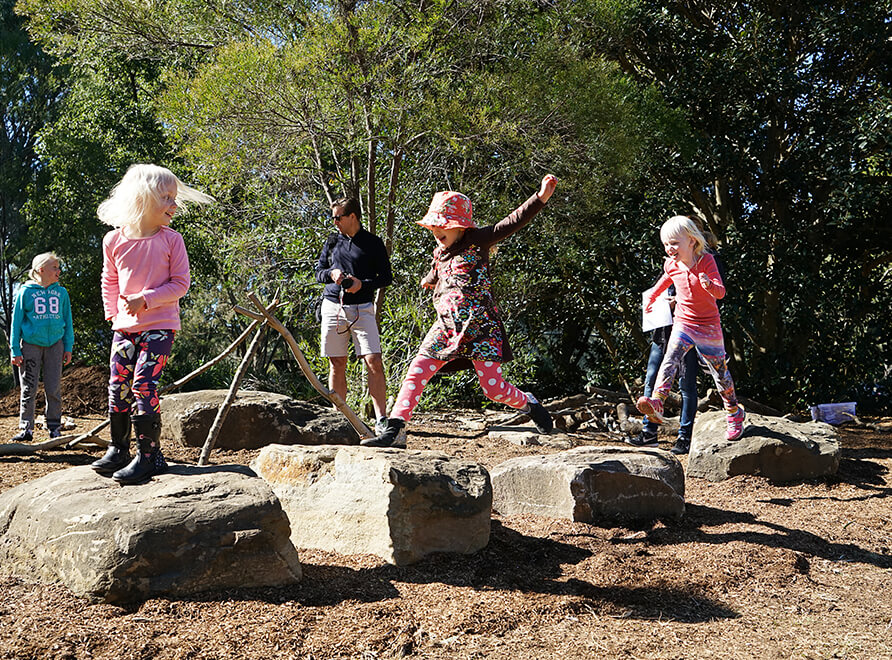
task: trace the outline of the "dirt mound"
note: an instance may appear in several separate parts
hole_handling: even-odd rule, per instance
[[[108,396],[107,392],[108,368],[96,365],[90,366],[76,363],[63,370],[62,383],[62,409],[63,415],[81,416],[90,414],[103,413],[108,410]],[[16,388],[0,396],[0,415],[18,415],[20,391]],[[37,414],[44,414],[44,401],[43,384],[38,388],[37,405]]]

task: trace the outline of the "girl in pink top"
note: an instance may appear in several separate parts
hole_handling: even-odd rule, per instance
[[[132,166],[97,210],[100,221],[115,227],[103,238],[103,266],[101,286],[105,317],[111,321],[114,332],[111,349],[109,389],[109,407],[111,443],[105,456],[92,464],[94,470],[123,484],[141,483],[167,467],[159,445],[161,426],[160,405],[157,388],[161,373],[170,355],[175,332],[180,329],[179,300],[187,291],[190,283],[189,262],[182,236],[168,227],[181,202],[209,203],[212,198],[184,184],[168,169],[154,165],[138,164]],[[131,423],[137,437],[139,450],[131,462],[129,452]]]
[[[745,411],[737,400],[733,380],[728,370],[724,342],[716,300],[725,297],[725,288],[713,256],[705,251],[706,239],[693,221],[685,216],[673,216],[661,227],[661,236],[667,255],[664,265],[664,273],[653,290],[646,309],[648,313],[657,297],[671,285],[675,285],[676,291],[673,327],[656,380],[653,397],[639,397],[636,407],[654,423],[662,423],[663,404],[671,389],[675,375],[688,351],[695,348],[702,357],[715,381],[727,414],[726,439],[733,441],[742,436]]]

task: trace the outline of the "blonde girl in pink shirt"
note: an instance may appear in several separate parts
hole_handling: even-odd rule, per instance
[[[94,470],[123,484],[142,483],[168,466],[160,449],[161,416],[157,385],[170,354],[175,332],[180,329],[179,299],[185,295],[190,284],[189,261],[182,236],[168,226],[182,202],[210,203],[212,198],[184,184],[169,169],[149,164],[134,164],[98,209],[99,220],[116,228],[106,234],[103,240],[102,298],[106,318],[111,321],[114,332],[111,349],[109,389],[110,446],[106,454],[92,464]],[[137,438],[138,450],[132,461],[129,452],[131,424]]]
[[[674,216],[663,224],[660,234],[667,256],[664,262],[664,274],[652,290],[646,312],[650,310],[659,295],[674,283],[676,291],[672,330],[656,380],[652,397],[642,396],[637,401],[637,408],[651,421],[658,424],[663,422],[663,403],[669,394],[676,374],[687,352],[696,348],[717,385],[727,416],[726,440],[733,441],[739,439],[743,432],[745,412],[737,400],[734,383],[728,368],[718,307],[715,301],[725,296],[725,287],[713,256],[706,249],[706,239],[694,222],[688,216]]]

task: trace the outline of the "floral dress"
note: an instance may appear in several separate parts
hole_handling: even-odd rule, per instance
[[[437,313],[437,319],[426,335],[419,350],[419,355],[448,362],[459,359],[500,362],[511,360],[511,350],[492,291],[492,284],[489,271],[489,248],[524,226],[544,207],[538,196],[534,195],[497,225],[466,230],[462,238],[448,248],[437,247],[434,252],[432,268],[423,281],[434,286],[434,306]]]

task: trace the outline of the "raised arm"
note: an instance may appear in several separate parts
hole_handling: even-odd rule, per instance
[[[551,174],[544,176],[539,190],[505,218],[498,223],[490,227],[485,227],[475,233],[475,241],[479,244],[491,245],[499,242],[526,226],[544,206],[552,194],[557,184],[557,179]]]

